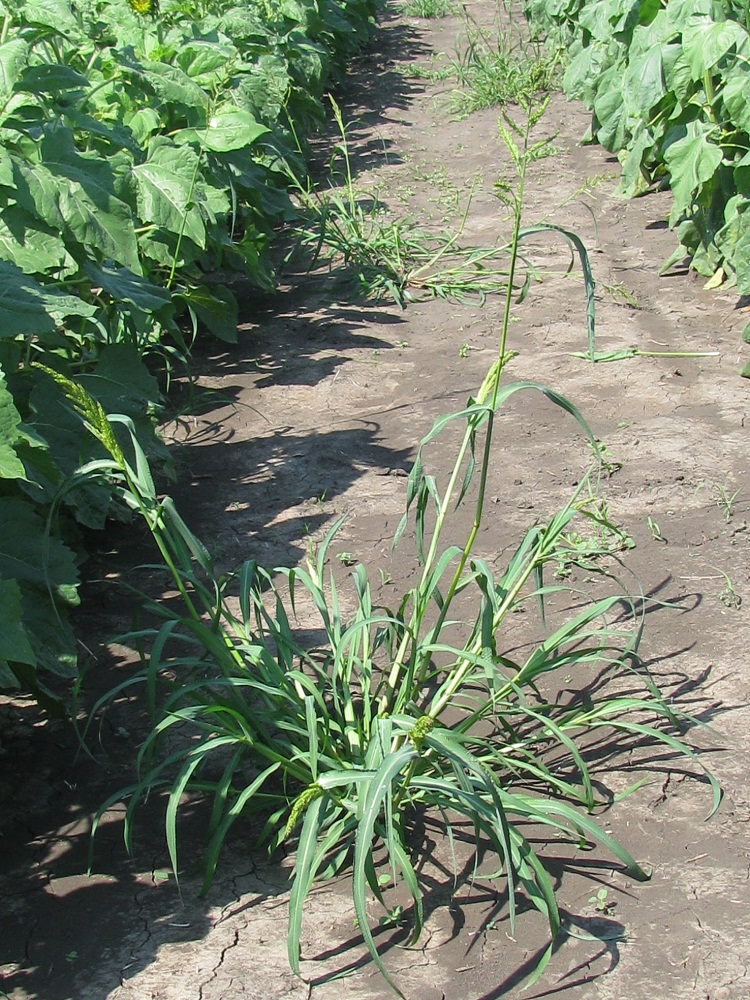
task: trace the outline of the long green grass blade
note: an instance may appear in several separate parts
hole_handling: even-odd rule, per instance
[[[356,915],[365,944],[375,964],[388,983],[398,996],[403,997],[387,971],[381,959],[369,927],[365,894],[365,887],[367,883],[366,869],[371,852],[375,826],[381,814],[386,796],[391,790],[393,782],[397,775],[402,772],[417,755],[415,750],[407,745],[394,753],[386,756],[369,785],[365,789],[362,813],[357,826],[353,868],[353,897]]]

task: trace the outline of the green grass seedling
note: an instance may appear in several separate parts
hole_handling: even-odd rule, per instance
[[[729,489],[726,484],[720,485],[715,485],[715,503],[724,516],[725,523],[729,523],[732,516],[733,506],[740,493],[739,488],[730,494]]]
[[[647,523],[651,536],[654,541],[658,541],[665,542],[666,540],[663,536],[659,525],[656,521],[652,519],[650,515],[647,518]]]
[[[734,610],[739,610],[743,603],[742,598],[736,591],[732,580],[729,575],[719,570],[725,582],[725,586],[719,594],[719,598],[723,605],[729,609]]]

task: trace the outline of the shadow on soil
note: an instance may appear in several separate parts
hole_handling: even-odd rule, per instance
[[[84,994],[91,1000],[102,1000],[121,983],[151,964],[161,945],[201,940],[216,923],[216,912],[238,901],[237,882],[255,907],[287,890],[286,875],[275,866],[259,864],[244,850],[230,875],[221,872],[205,899],[199,896],[200,880],[195,873],[203,852],[208,814],[204,803],[186,803],[179,812],[180,847],[187,869],[179,890],[172,875],[163,831],[164,797],[157,794],[138,814],[132,857],[127,855],[123,842],[124,805],[117,805],[105,814],[91,847],[92,820],[107,795],[131,780],[129,733],[105,725],[108,753],[95,760],[77,752],[78,745],[68,723],[44,720],[35,704],[18,702],[0,709],[5,763],[0,781],[0,805],[3,817],[4,864],[0,884],[4,907],[0,920],[0,996],[38,997],[44,1000],[76,1000]],[[133,713],[142,709],[133,703],[118,718],[135,726],[143,723]]]

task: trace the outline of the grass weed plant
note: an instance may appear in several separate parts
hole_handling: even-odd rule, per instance
[[[516,28],[512,19],[503,18],[502,12],[491,31],[484,29],[465,9],[466,27],[466,45],[457,50],[452,66],[459,87],[449,98],[449,111],[460,118],[478,110],[511,104],[523,106],[550,91],[559,65],[559,55],[544,48],[543,44]]]
[[[457,6],[454,0],[406,0],[402,8],[403,14],[409,17],[415,17],[423,19],[436,19],[443,18],[457,12]]]
[[[510,245],[484,246],[464,246],[461,242],[473,194],[470,190],[456,226],[451,233],[432,234],[408,219],[393,219],[376,196],[361,197],[355,188],[345,126],[339,106],[331,99],[332,110],[341,138],[331,160],[331,175],[336,178],[336,161],[343,163],[343,174],[324,192],[297,184],[297,194],[305,219],[298,231],[298,246],[310,256],[310,268],[325,259],[362,296],[378,299],[389,296],[402,308],[414,299],[438,297],[462,300],[473,295],[483,301],[487,294],[504,292],[507,286]]]
[[[166,835],[174,871],[179,873],[178,814],[183,795],[192,788],[212,797],[205,860],[205,886],[210,885],[228,829],[248,807],[267,816],[262,839],[272,851],[285,843],[297,847],[289,902],[288,957],[298,974],[304,904],[315,883],[349,872],[358,926],[372,959],[396,992],[371,931],[368,905],[373,898],[383,905],[386,920],[394,917],[382,885],[400,880],[410,901],[399,900],[398,924],[409,923],[412,943],[419,939],[424,917],[414,825],[421,813],[441,817],[450,841],[453,824],[467,819],[477,841],[497,855],[493,871],[481,878],[505,883],[510,934],[514,933],[521,896],[546,917],[551,935],[532,976],[539,976],[551,954],[561,923],[553,882],[527,833],[530,825],[580,847],[600,844],[633,879],[647,879],[647,873],[595,818],[609,800],[587,757],[587,744],[611,767],[621,748],[651,742],[698,761],[677,728],[680,722],[637,657],[642,624],[638,602],[618,592],[584,602],[579,590],[544,579],[576,521],[601,526],[602,514],[587,492],[599,480],[596,467],[558,512],[529,526],[499,571],[473,551],[483,523],[496,417],[520,393],[539,393],[569,416],[588,441],[596,441],[577,408],[553,389],[531,382],[506,382],[505,371],[512,356],[506,346],[520,241],[540,227],[521,228],[523,182],[531,147],[528,134],[544,109],[536,108],[522,126],[507,118],[501,129],[519,173],[517,191],[505,195],[514,213],[504,314],[496,358],[478,392],[460,411],[440,417],[420,444],[407,484],[406,510],[393,542],[413,531],[418,569],[414,584],[393,607],[376,607],[366,567],[355,564],[348,576],[354,610],[347,615],[329,551],[342,521],[337,521],[303,567],[268,570],[249,559],[234,574],[218,577],[207,552],[168,500],[157,496],[142,452],[126,421],[108,418],[78,386],[50,370],[110,457],[83,473],[107,474],[145,518],[182,597],[183,609],[154,604],[155,624],[130,637],[143,651],[143,670],[111,692],[96,709],[143,683],[154,726],[139,752],[137,780],[101,807],[126,799],[125,837],[130,847],[136,809],[148,794],[165,793]],[[431,451],[451,429],[460,432],[455,460],[446,478],[428,471]],[[516,611],[539,615],[537,642],[518,653]],[[474,511],[463,545],[450,542],[452,514],[461,504]],[[314,646],[300,638],[294,615],[314,612],[321,638]],[[551,600],[559,606],[553,626],[544,617]],[[720,793],[711,776],[715,808]],[[605,685],[613,673],[623,682]]]
[[[399,73],[405,77],[411,79],[419,79],[428,80],[431,82],[438,82],[450,79],[454,76],[454,69],[449,65],[439,65],[440,57],[433,57],[428,65],[413,63],[394,66],[394,71]]]

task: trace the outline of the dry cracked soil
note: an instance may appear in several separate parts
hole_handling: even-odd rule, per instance
[[[589,250],[596,286],[598,350],[641,349],[646,355],[596,366],[573,354],[586,349],[585,297],[563,242],[546,235],[530,242],[525,252],[539,274],[523,303],[514,307],[508,346],[518,352],[508,374],[548,384],[575,402],[606,449],[603,490],[612,516],[636,543],[620,557],[645,598],[643,658],[676,705],[711,726],[693,732],[723,790],[722,804],[710,820],[711,794],[698,766],[673,754],[652,752],[632,763],[646,784],[610,807],[603,821],[652,872],[651,881],[634,884],[608,856],[547,843],[537,845],[557,885],[565,925],[545,974],[524,995],[590,1000],[739,1000],[750,996],[750,761],[748,747],[750,548],[747,432],[748,382],[739,377],[746,310],[731,289],[708,290],[682,267],[658,273],[674,248],[667,192],[625,202],[615,196],[619,163],[599,147],[580,145],[588,123],[586,111],[555,93],[534,135],[552,137],[552,150],[531,166],[526,188],[525,223],[549,222],[578,232]],[[132,858],[122,848],[123,805],[107,812],[95,846],[92,876],[86,877],[90,827],[98,805],[129,780],[144,716],[138,701],[123,696],[105,717],[84,755],[70,730],[20,699],[2,704],[2,924],[0,928],[0,994],[15,1000],[253,1000],[380,998],[392,995],[364,953],[345,877],[313,893],[303,927],[301,980],[287,966],[285,936],[291,855],[271,861],[252,851],[251,828],[237,824],[208,895],[199,897],[201,805],[187,802],[182,821],[182,877],[179,891],[169,870],[158,801],[148,802],[139,818]],[[237,346],[203,346],[195,356],[193,406],[163,425],[179,471],[177,503],[224,569],[250,556],[269,566],[297,564],[339,515],[347,515],[331,560],[344,586],[349,558],[366,562],[388,600],[415,572],[408,538],[390,551],[416,446],[438,415],[455,410],[478,388],[496,352],[503,297],[462,303],[436,298],[407,305],[353,301],[325,270],[288,276],[273,299],[246,298]],[[502,241],[510,221],[492,186],[509,168],[494,109],[459,118],[447,110],[452,84],[426,76],[453,56],[467,26],[459,15],[429,22],[394,13],[384,20],[372,49],[354,67],[341,98],[357,187],[432,232],[454,230],[473,190],[462,241],[489,246]],[[522,911],[511,935],[500,886],[470,878],[470,865],[454,884],[442,826],[424,825],[419,873],[426,891],[426,931],[416,947],[405,947],[401,927],[377,927],[386,963],[408,1000],[486,1000],[519,995],[546,937],[537,915]],[[476,551],[495,562],[537,517],[549,516],[566,500],[589,464],[590,452],[574,422],[540,395],[519,395],[503,410],[488,487],[491,500]],[[133,650],[106,638],[124,628],[133,599],[113,579],[145,585],[136,565],[153,559],[138,526],[110,532],[89,564],[78,633],[91,654],[84,695],[89,702],[133,668]],[[598,776],[617,787],[627,769],[607,758]],[[494,5],[478,0],[467,7],[490,30]],[[436,474],[445,473],[452,455],[449,446],[430,453]],[[144,579],[153,594],[163,579],[153,570]],[[333,132],[319,147],[322,164],[336,138]],[[693,352],[702,357],[657,356],[653,352]],[[584,585],[586,573],[573,567],[571,580]]]

